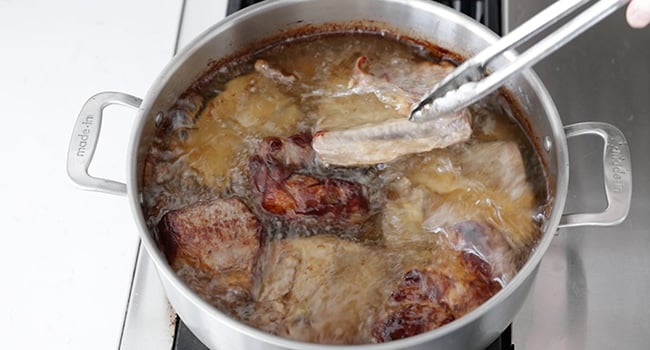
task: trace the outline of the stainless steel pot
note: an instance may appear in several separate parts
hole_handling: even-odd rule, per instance
[[[506,86],[520,102],[533,132],[532,137],[544,154],[553,195],[552,208],[543,228],[544,234],[538,246],[522,269],[506,287],[482,305],[456,321],[424,334],[388,343],[353,346],[328,346],[298,342],[270,335],[235,321],[206,303],[181,282],[158,249],[145,223],[141,205],[143,161],[153,136],[157,118],[173,104],[181,93],[213,62],[270,37],[308,25],[370,23],[447,48],[463,55],[471,55],[496,40],[496,35],[467,17],[433,2],[413,0],[281,0],[266,1],[227,18],[206,31],[171,61],[152,85],[144,101],[122,93],[104,92],[91,97],[83,107],[74,127],[68,155],[68,173],[74,182],[88,189],[127,195],[144,245],[154,262],[170,303],[197,337],[212,349],[387,349],[481,349],[495,339],[511,322],[526,298],[540,262],[558,227],[589,225],[612,225],[620,223],[627,215],[631,197],[631,170],[629,152],[624,136],[612,125],[594,122],[563,126],[551,98],[533,71],[527,71],[511,79]],[[586,134],[599,135],[604,141],[603,162],[605,191],[609,207],[602,213],[563,214],[568,185],[569,165],[566,138]],[[130,105],[137,110],[137,122],[132,134],[128,155],[127,184],[90,176],[87,171],[90,164],[100,131],[103,108],[112,104]],[[496,67],[515,57],[515,52],[509,52],[500,60],[495,60],[488,69]]]

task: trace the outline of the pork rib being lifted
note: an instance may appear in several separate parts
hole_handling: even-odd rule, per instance
[[[433,85],[454,69],[451,64],[438,64],[423,62],[407,68],[399,67],[376,68],[371,75],[365,67],[367,61],[366,57],[360,57],[356,62],[348,87],[353,94],[374,94],[386,107],[391,107],[394,112],[391,118],[364,123],[341,130],[320,130],[315,133],[312,145],[319,160],[326,164],[347,166],[368,165],[388,162],[402,155],[424,152],[437,148],[443,148],[453,144],[467,140],[471,135],[470,113],[466,110],[422,123],[414,123],[407,121],[411,106],[419,101]],[[351,115],[347,117],[366,121],[373,120],[372,116]],[[364,110],[358,113],[373,113],[373,110]],[[329,118],[324,114],[323,119]],[[337,103],[335,99],[330,103]]]

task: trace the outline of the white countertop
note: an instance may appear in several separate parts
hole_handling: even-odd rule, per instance
[[[120,91],[143,97],[151,83],[173,55],[181,11],[182,1],[125,1],[95,2],[68,0],[54,2],[2,0],[0,4],[0,42],[2,46],[0,72],[3,130],[0,140],[3,164],[0,179],[0,217],[4,247],[0,260],[4,280],[0,295],[2,349],[116,349],[119,341],[137,246],[137,233],[126,198],[79,190],[67,177],[65,165],[68,145],[74,121],[83,103],[93,94],[107,90]],[[125,177],[126,149],[134,113],[129,109],[112,108],[108,111],[91,173],[122,181]]]

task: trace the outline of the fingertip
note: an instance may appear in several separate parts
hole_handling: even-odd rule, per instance
[[[628,23],[630,27],[638,29],[646,27],[650,22],[650,1],[632,1],[628,6],[626,10],[626,18]]]

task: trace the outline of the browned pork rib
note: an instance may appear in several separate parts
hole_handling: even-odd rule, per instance
[[[249,175],[254,193],[261,206],[268,212],[290,218],[296,218],[310,216],[350,223],[358,222],[364,218],[368,211],[368,202],[364,195],[362,186],[354,182],[333,178],[321,178],[307,174],[296,172],[307,166],[313,155],[309,145],[310,139],[309,135],[303,134],[284,139],[269,137],[264,139],[257,154],[250,159],[249,166]]]
[[[347,166],[369,165],[388,162],[404,155],[429,151],[435,148],[443,148],[469,139],[472,132],[470,123],[469,112],[463,111],[457,115],[445,117],[422,123],[413,123],[402,117],[392,120],[358,126],[344,130],[320,131],[315,134],[312,146],[317,154],[317,158],[325,164]]]
[[[172,211],[163,216],[157,227],[158,241],[172,267],[186,283],[213,304],[223,306],[228,310],[248,300],[253,281],[253,270],[261,245],[261,226],[257,219],[242,201],[236,198],[218,199],[208,203],[200,203],[184,208]]]
[[[437,328],[462,316],[480,305],[501,289],[501,285],[493,277],[490,265],[477,255],[466,251],[450,251],[447,263],[440,266],[413,268],[405,273],[402,280],[392,293],[384,316],[375,323],[372,330],[375,341],[384,342],[412,336]]]
[[[372,115],[368,116],[360,116],[353,110],[348,118],[366,121],[361,124],[340,130],[321,130],[314,133],[313,147],[319,160],[326,164],[349,166],[366,165],[388,162],[402,155],[425,152],[437,148],[443,148],[453,144],[467,140],[471,135],[470,113],[466,110],[424,123],[412,123],[407,120],[412,105],[417,102],[438,81],[454,68],[453,66],[423,62],[419,64],[402,67],[391,67],[377,68],[375,74],[369,73],[365,67],[367,60],[364,56],[357,60],[348,88],[355,94],[373,94],[386,106],[378,107],[378,111],[364,110],[365,113],[385,115],[385,108],[390,107],[394,112],[392,118],[381,120],[373,119]],[[326,114],[322,119],[328,119]]]
[[[373,326],[372,331],[376,341],[383,342],[413,336],[439,327],[461,317],[483,303],[502,288],[501,282],[502,270],[513,268],[509,255],[503,257],[499,256],[508,245],[504,242],[494,242],[501,237],[494,234],[487,225],[471,221],[459,223],[450,227],[448,237],[439,237],[440,244],[434,254],[434,264],[427,264],[423,258],[412,260],[412,268],[405,273],[400,283],[393,290],[386,307]]]

